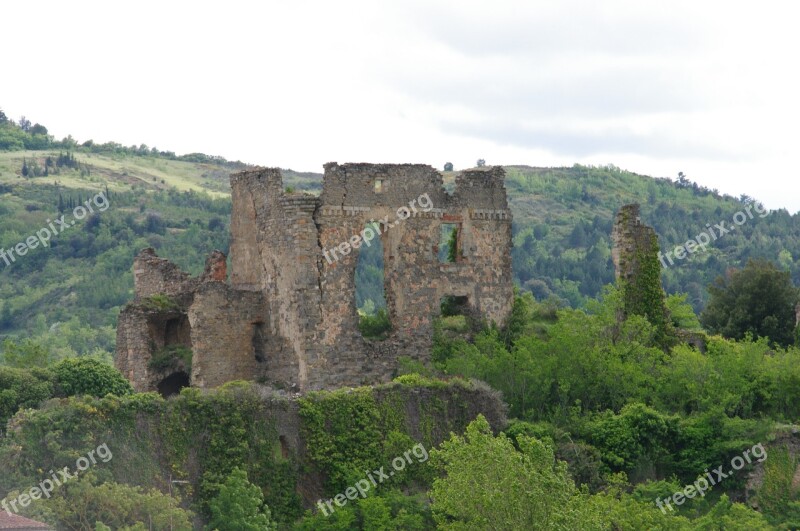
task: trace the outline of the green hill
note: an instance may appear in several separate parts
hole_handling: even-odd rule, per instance
[[[668,292],[688,292],[696,310],[706,302],[706,285],[718,274],[753,257],[767,257],[797,277],[797,217],[780,210],[768,214],[748,197],[734,198],[700,187],[682,176],[675,183],[606,167],[539,168],[509,165],[506,184],[513,213],[513,269],[520,291],[506,328],[470,326],[461,315],[437,321],[430,365],[404,361],[393,384],[310,394],[292,401],[255,383],[231,382],[214,391],[189,388],[167,401],[153,393],[133,394],[119,371],[89,358],[111,362],[118,311],[132,296],[132,258],[148,245],[193,274],[199,273],[211,249],[228,250],[231,203],[227,175],[247,165],[197,153],[181,156],[151,148],[54,139],[38,124],[24,128],[0,122],[0,210],[0,342],[0,432],[0,496],[23,503],[21,489],[74,462],[82,476],[27,510],[27,515],[72,528],[110,528],[145,529],[186,528],[193,511],[195,528],[217,516],[215,506],[236,491],[250,491],[257,511],[265,498],[280,529],[432,529],[437,522],[485,529],[489,521],[508,529],[546,527],[610,529],[795,529],[799,518],[797,418],[800,414],[800,348],[773,345],[768,339],[705,337],[703,350],[684,343],[663,350],[653,325],[640,315],[624,315],[625,293],[613,287],[610,235],[614,214],[624,203],[639,202],[644,223],[655,227],[665,252],[723,222],[732,230],[715,236],[706,249],[664,266],[662,277]],[[357,501],[347,486],[368,484],[364,474],[389,462],[396,470],[416,447],[431,449],[429,464]],[[359,255],[357,302],[374,310],[381,299],[382,258],[377,245]],[[480,417],[467,427],[480,407],[505,414],[495,390],[501,392],[511,420],[500,435]],[[284,171],[286,188],[319,191],[321,174]],[[694,331],[700,324],[680,296],[669,298],[672,315]],[[702,471],[727,469],[731,477],[708,492],[700,491]],[[354,502],[329,516],[319,503],[345,495]],[[79,460],[94,453],[102,460],[85,475]],[[445,187],[452,191],[456,172],[445,172]],[[235,467],[245,470],[250,480],[235,482]],[[688,499],[692,484],[701,497]],[[588,311],[560,308],[565,302]]]
[[[57,142],[50,137],[47,149],[0,151],[0,249],[13,248],[55,219],[102,192],[108,194],[109,210],[93,213],[50,240],[51,252],[36,249],[8,265],[0,258],[0,335],[37,338],[59,356],[96,351],[113,352],[116,315],[132,294],[131,260],[140,249],[150,246],[194,275],[201,270],[206,255],[213,249],[228,250],[230,204],[228,175],[248,165],[198,153],[180,156],[143,145],[126,147],[113,143],[79,145],[69,138]],[[574,307],[582,306],[587,297],[595,297],[613,278],[610,238],[612,219],[621,204],[640,202],[644,222],[655,227],[663,249],[671,249],[721,221],[730,219],[752,199],[728,197],[685,180],[654,179],[610,167],[575,166],[570,168],[507,167],[507,186],[513,215],[513,265],[516,283],[542,300],[553,296]],[[664,269],[662,277],[667,293],[686,293],[697,312],[707,301],[707,285],[728,268],[743,265],[749,257],[764,257],[791,271],[795,282],[800,281],[800,268],[793,258],[800,255],[800,224],[797,216],[779,210],[764,217],[756,216],[710,244],[707,249]],[[373,301],[377,309],[382,304],[381,256],[364,256],[358,272],[360,305]],[[284,171],[285,187],[318,193],[321,188],[321,173]],[[446,187],[452,188],[455,172],[445,172]]]

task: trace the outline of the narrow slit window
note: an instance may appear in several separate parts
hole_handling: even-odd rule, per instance
[[[362,244],[358,250],[358,255],[355,272],[356,305],[359,316],[359,329],[364,337],[375,339],[386,339],[391,329],[386,304],[385,274],[384,263],[384,249],[382,239],[378,235],[367,244]],[[369,230],[376,234],[379,234],[376,224],[368,223],[365,228],[365,232]]]
[[[456,263],[460,245],[458,239],[459,234],[458,225],[450,223],[442,223],[441,228],[438,258],[441,263]]]

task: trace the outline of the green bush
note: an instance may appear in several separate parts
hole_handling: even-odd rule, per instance
[[[191,349],[182,345],[167,345],[154,353],[148,365],[148,367],[157,371],[161,371],[174,368],[178,365],[179,361],[183,361],[186,372],[190,374],[193,354]]]
[[[380,308],[374,316],[370,315],[360,315],[359,328],[362,335],[367,338],[385,339],[391,330],[391,324],[389,320],[388,314],[385,308]]]
[[[167,295],[162,293],[156,293],[144,299],[143,306],[149,309],[165,311],[177,309],[179,306],[174,300]]]
[[[257,486],[249,482],[246,470],[235,467],[222,485],[217,495],[209,504],[212,517],[206,529],[212,530],[235,529],[241,531],[273,531],[277,529],[276,523],[272,521],[270,510],[264,503],[262,490]]]
[[[120,396],[129,394],[133,391],[128,381],[115,368],[90,358],[70,358],[63,360],[53,367],[58,396],[85,395],[100,397],[110,394]]]
[[[33,369],[29,370],[4,367],[0,367],[0,434],[4,433],[7,420],[21,408],[28,408],[35,407],[41,402],[52,397],[54,389],[54,375],[49,369]]]

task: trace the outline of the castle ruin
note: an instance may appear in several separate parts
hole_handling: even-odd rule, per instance
[[[286,192],[278,168],[260,168],[231,175],[232,201],[230,259],[217,250],[212,253],[201,276],[191,277],[150,249],[143,250],[134,260],[135,299],[122,310],[118,321],[116,367],[130,380],[136,392],[159,390],[165,397],[185,386],[214,387],[233,380],[256,380],[285,390],[302,391],[387,382],[395,373],[399,356],[421,361],[429,360],[433,337],[433,321],[439,316],[442,297],[457,297],[470,314],[503,325],[512,310],[513,294],[511,263],[511,219],[501,167],[481,167],[458,173],[452,194],[445,191],[442,175],[431,166],[406,164],[327,164],[320,196]],[[323,253],[361,233],[372,220],[395,219],[399,207],[407,207],[426,193],[432,208],[408,210],[409,216],[381,233],[384,267],[384,290],[392,331],[383,342],[361,337],[354,293],[358,248],[329,261]],[[456,262],[450,263],[438,259],[442,224],[451,224],[456,230]]]

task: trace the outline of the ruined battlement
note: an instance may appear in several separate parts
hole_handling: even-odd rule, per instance
[[[134,259],[133,273],[134,279],[134,292],[137,299],[144,298],[159,293],[174,295],[184,290],[182,288],[190,279],[189,275],[169,261],[158,257],[153,248],[145,248]]]
[[[161,389],[177,368],[182,369],[190,384],[208,388],[233,379],[255,379],[281,388],[297,390],[323,389],[383,382],[394,376],[400,355],[425,362],[429,359],[435,321],[443,297],[459,297],[469,315],[503,324],[510,314],[513,301],[511,262],[511,222],[501,166],[461,171],[452,194],[446,192],[441,174],[430,166],[415,164],[326,164],[321,196],[285,192],[279,168],[260,168],[231,174],[232,206],[229,272],[222,253],[213,252],[202,275],[194,279],[148,249],[135,260],[136,300],[159,293],[176,296],[177,307],[159,312],[134,303],[123,309],[118,330],[118,366],[138,390]],[[409,216],[379,235],[383,245],[387,310],[394,329],[385,341],[365,340],[359,332],[355,295],[355,275],[358,247],[334,261],[326,260],[323,253],[362,232],[373,220],[395,216],[400,207],[409,207]],[[457,263],[440,263],[438,252],[443,223],[457,229]],[[178,346],[192,351],[191,368],[161,359]]]
[[[640,206],[636,204],[629,204],[621,207],[617,214],[612,230],[612,261],[615,267],[615,274],[617,279],[629,280],[638,273],[638,256],[649,254],[657,244],[657,238],[654,229],[642,223],[640,215]]]

